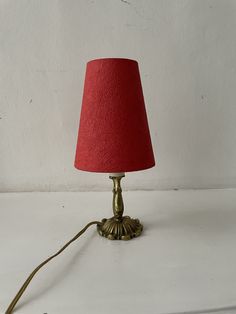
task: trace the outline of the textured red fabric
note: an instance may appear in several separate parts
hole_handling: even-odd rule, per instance
[[[75,160],[75,166],[77,169],[94,172],[106,172],[110,173],[135,171],[149,168],[155,165],[143,95],[138,65],[136,61],[128,59],[114,58],[107,58],[105,59],[99,59],[88,62],[86,72],[78,138]]]

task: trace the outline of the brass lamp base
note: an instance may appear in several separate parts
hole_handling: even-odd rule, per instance
[[[113,181],[113,211],[114,215],[112,218],[106,219],[104,218],[101,223],[97,225],[97,229],[99,234],[111,240],[129,240],[140,235],[143,229],[142,225],[138,219],[133,219],[128,216],[123,216],[124,207],[122,195],[122,191],[120,182],[124,174],[120,173],[116,175],[111,175],[110,177]]]
[[[140,223],[138,219],[133,219],[128,216],[123,216],[120,221],[114,217],[113,217],[109,219],[103,219],[100,225],[97,226],[98,232],[100,235],[105,237],[111,240],[129,240],[140,235],[143,229],[143,227],[141,223]]]

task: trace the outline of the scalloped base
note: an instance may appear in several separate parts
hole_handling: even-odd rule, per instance
[[[123,216],[122,220],[118,220],[114,217],[107,219],[103,218],[101,225],[97,226],[98,233],[102,236],[107,238],[111,240],[129,240],[140,235],[143,229],[142,225],[138,219],[133,219],[128,216]]]

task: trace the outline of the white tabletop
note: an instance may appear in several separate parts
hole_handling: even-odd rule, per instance
[[[17,307],[15,313],[24,314],[101,314],[122,314],[197,313],[236,313],[236,190],[223,190],[181,191],[142,191],[124,192],[125,214],[141,220],[144,226],[142,237],[128,241],[113,241],[100,237],[93,226],[61,255],[51,262],[36,275]],[[99,220],[112,215],[111,204],[112,192],[78,192],[76,193],[10,193],[0,194],[0,314],[4,311],[26,277],[40,262],[55,252],[90,220]]]

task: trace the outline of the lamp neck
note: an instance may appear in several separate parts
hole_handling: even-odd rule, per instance
[[[121,222],[123,214],[124,210],[124,206],[123,202],[121,185],[120,183],[122,178],[126,175],[122,174],[119,176],[114,176],[110,175],[109,178],[113,180],[113,211],[115,219],[116,219]]]

